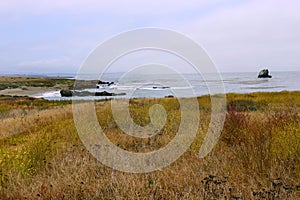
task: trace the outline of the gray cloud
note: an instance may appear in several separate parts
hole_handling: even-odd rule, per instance
[[[62,0],[58,1],[48,0],[39,1],[33,0],[12,0],[8,1],[0,1],[0,13],[6,13],[17,12],[21,14],[34,14],[57,13],[62,11],[80,14],[94,12],[99,12],[111,14],[134,14],[145,15],[170,14],[187,10],[192,9],[196,7],[207,6],[223,1],[219,0],[191,0],[187,1],[177,0],[166,0],[162,1],[144,0],[128,0],[124,1],[120,0],[112,0],[108,1],[104,0]]]
[[[222,70],[227,70],[232,71],[238,69],[238,70],[247,71],[266,66],[273,68],[275,70],[296,70],[300,63],[299,56],[300,58],[300,14],[298,10],[300,3],[299,1],[253,1],[235,7],[227,8],[206,18],[199,18],[188,24],[183,26],[182,30],[190,33],[192,37],[196,39],[205,46],[207,50]]]
[[[0,25],[4,23],[10,23],[16,26],[25,22],[22,16],[38,17],[42,15],[56,16],[56,22],[62,30],[56,37],[50,35],[45,40],[38,43],[30,42],[16,42],[12,40],[5,45],[0,46],[0,66],[12,66],[16,69],[21,69],[38,70],[38,65],[51,66],[53,70],[70,70],[75,72],[89,52],[106,39],[120,32],[140,27],[151,26],[173,29],[189,36],[205,48],[210,56],[216,63],[221,71],[256,71],[262,67],[268,67],[272,70],[298,70],[300,65],[300,11],[300,2],[295,0],[239,1],[235,0],[227,1],[208,0],[200,1],[193,0],[189,1],[173,1],[169,0],[163,1],[147,1],[133,0],[124,2],[115,0],[109,1],[88,0],[84,1],[77,0],[53,1],[48,0],[42,1],[26,0],[22,1],[13,0],[0,2],[0,14],[7,17],[0,21]],[[65,17],[67,12],[69,18],[69,22],[75,24],[65,29],[60,23],[60,18]],[[75,20],[87,18],[87,23],[79,23]],[[62,55],[70,59],[61,62]],[[23,39],[22,32],[14,34]],[[35,27],[28,27],[34,33]],[[12,15],[18,16],[16,21]],[[64,65],[69,67],[62,67]]]

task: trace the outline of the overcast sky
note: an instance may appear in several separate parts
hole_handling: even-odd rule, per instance
[[[177,31],[190,37],[203,47],[215,63],[220,71],[224,72],[241,71],[251,71],[255,72],[264,67],[268,67],[272,71],[298,71],[300,64],[300,0],[226,0],[221,1],[215,0],[205,0],[201,1],[191,0],[130,0],[124,1],[110,0],[0,0],[0,73],[73,73],[77,71],[84,60],[97,45],[116,34],[133,29],[147,27],[155,27],[171,29]],[[118,66],[113,70],[118,71]]]

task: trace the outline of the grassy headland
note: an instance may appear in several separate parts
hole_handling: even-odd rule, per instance
[[[103,165],[90,155],[79,139],[74,125],[70,101],[49,101],[24,97],[18,97],[0,96],[0,199],[70,199],[226,199],[237,197],[244,199],[274,199],[278,196],[282,199],[300,199],[300,92],[277,92],[271,93],[227,94],[227,116],[221,136],[217,144],[211,153],[203,159],[198,159],[198,153],[209,124],[210,116],[210,96],[203,96],[198,98],[200,109],[200,124],[197,136],[189,149],[175,162],[162,170],[144,174],[134,174],[119,172]],[[135,123],[145,125],[150,122],[148,111],[150,106],[157,103],[163,105],[167,112],[167,123],[159,134],[149,140],[130,137],[119,130],[113,118],[109,101],[96,102],[97,115],[100,124],[109,139],[118,146],[129,151],[141,152],[152,151],[166,145],[174,136],[180,123],[180,108],[177,100],[172,98],[162,99],[135,99],[130,101],[130,112]]]
[[[51,91],[56,90],[73,88],[74,80],[70,79],[55,77],[22,77],[14,76],[16,77],[8,76],[0,76],[0,95],[19,95],[23,96],[35,94],[47,91]]]

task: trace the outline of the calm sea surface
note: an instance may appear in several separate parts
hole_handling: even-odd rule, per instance
[[[219,75],[208,74],[202,77],[200,74],[185,74],[181,75],[171,74],[149,74],[145,75],[141,74],[130,74],[114,73],[104,74],[100,79],[104,81],[114,82],[116,83],[109,86],[105,85],[98,85],[99,89],[95,87],[91,88],[85,88],[84,91],[97,92],[106,91],[116,93],[126,93],[126,96],[119,96],[113,98],[130,98],[153,97],[164,97],[170,95],[182,97],[200,96],[206,94],[211,94],[223,92],[227,93],[231,92],[238,93],[265,92],[276,91],[300,91],[300,71],[296,72],[272,72],[271,74],[273,77],[269,79],[261,79],[257,78],[257,73],[223,73]],[[59,91],[48,92],[34,95],[34,97],[42,97],[51,100],[58,100],[69,99],[71,98],[61,97]],[[72,97],[75,98],[88,99],[92,98],[101,99],[109,97]],[[217,77],[221,77],[221,81]]]

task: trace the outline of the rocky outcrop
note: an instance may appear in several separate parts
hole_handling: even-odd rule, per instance
[[[272,78],[271,74],[270,76],[269,74],[269,70],[268,69],[264,69],[260,71],[258,77],[259,78]]]
[[[169,95],[165,96],[165,98],[174,98],[174,96],[172,95]]]
[[[99,80],[97,84],[102,85],[108,85],[109,86],[114,84],[114,82],[107,82]]]
[[[60,93],[62,97],[66,97],[79,96],[122,96],[127,94],[125,93],[111,93],[106,91],[100,92],[94,92],[96,93],[85,91],[74,91],[76,92],[69,90],[61,90]]]
[[[60,93],[62,97],[72,97],[73,96],[73,92],[70,90],[60,90]]]
[[[165,86],[153,86],[153,89],[169,89],[171,87]]]
[[[127,94],[125,93],[112,93],[104,91],[102,92],[97,92],[93,95],[98,96],[123,96]]]

